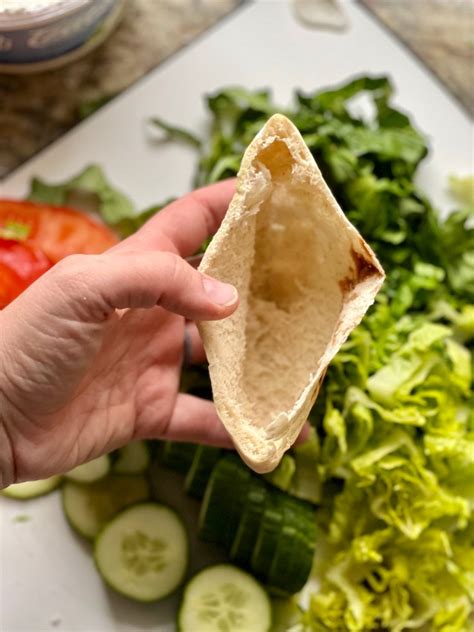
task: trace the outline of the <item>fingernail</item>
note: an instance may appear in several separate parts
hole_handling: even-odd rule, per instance
[[[236,288],[229,284],[218,281],[209,277],[203,277],[203,287],[208,297],[215,303],[224,306],[232,305],[236,302],[238,294]]]

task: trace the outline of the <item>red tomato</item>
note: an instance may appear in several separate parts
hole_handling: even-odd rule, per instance
[[[41,250],[29,244],[7,239],[0,239],[0,310],[15,298],[35,280],[50,268],[53,265]]]
[[[55,263],[66,256],[72,254],[97,254],[106,250],[118,242],[116,235],[107,227],[95,221],[85,214],[72,209],[24,201],[0,200],[0,235],[17,239],[36,246],[42,250],[51,261]]]

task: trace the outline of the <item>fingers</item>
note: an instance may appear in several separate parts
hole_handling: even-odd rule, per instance
[[[218,417],[213,403],[188,394],[179,394],[177,398],[175,407],[167,429],[165,438],[171,440],[193,442],[216,446],[226,448],[233,448],[233,444],[231,439]]]
[[[235,179],[231,179],[195,191],[175,201],[152,217],[139,231],[114,248],[113,251],[122,251],[132,248],[137,248],[150,250],[158,248],[178,253],[184,257],[194,254],[208,237],[216,232],[224,216],[235,191]]]
[[[67,258],[49,271],[49,279],[55,279],[61,293],[67,293],[71,302],[90,312],[89,316],[96,320],[102,321],[116,309],[161,307],[192,320],[212,320],[226,317],[234,311],[238,302],[237,290],[232,286],[218,281],[200,273],[177,255],[167,252],[142,252],[110,253],[95,256],[89,255],[80,255]]]
[[[226,448],[234,448],[232,440],[217,415],[213,402],[186,394],[178,394],[175,407],[164,438],[170,440],[194,442]],[[296,442],[297,445],[307,440],[309,432],[309,424],[306,422]]]
[[[186,324],[185,345],[187,345],[186,364],[203,364],[206,360],[206,356],[203,344],[197,327],[195,323],[190,322]]]

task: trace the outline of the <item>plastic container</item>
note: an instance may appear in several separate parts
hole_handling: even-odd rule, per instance
[[[15,73],[25,73],[41,71],[57,68],[75,60],[89,52],[105,40],[117,23],[127,0],[11,0],[0,4],[0,72]]]

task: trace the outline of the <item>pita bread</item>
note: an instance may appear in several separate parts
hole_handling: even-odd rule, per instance
[[[276,114],[266,124],[245,152],[238,176],[237,189],[222,224],[209,246],[199,267],[200,271],[235,286],[240,294],[240,305],[233,315],[221,321],[202,322],[199,326],[207,355],[215,405],[220,418],[230,434],[241,457],[251,468],[260,473],[268,472],[276,467],[285,451],[294,443],[315,401],[328,364],[371,305],[384,279],[384,272],[374,253],[347,219],[323,179],[320,171],[297,129],[286,117]]]

